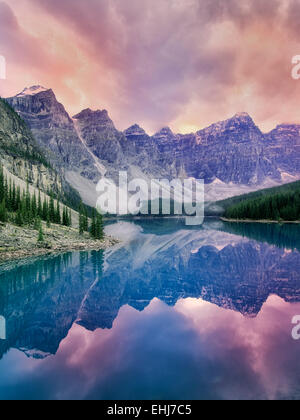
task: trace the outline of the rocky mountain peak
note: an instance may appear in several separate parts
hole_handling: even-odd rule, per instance
[[[193,134],[185,135],[174,134],[169,127],[165,127],[153,136],[149,136],[138,124],[133,125],[123,132],[118,131],[106,110],[85,109],[71,119],[62,105],[58,103],[52,90],[48,90],[40,86],[32,86],[8,101],[28,125],[41,146],[51,151],[53,165],[76,171],[86,180],[99,182],[99,162],[113,179],[118,168],[134,168],[152,178],[186,176],[204,180],[208,185],[218,178],[225,186],[231,183],[246,186],[260,185],[270,180],[280,183],[280,171],[295,175],[300,174],[299,148],[300,144],[300,125],[281,125],[268,134],[262,133],[250,116],[246,112],[239,113],[227,120],[218,122]],[[213,187],[221,190],[221,184],[214,182]],[[73,185],[77,188],[77,178]],[[91,192],[94,198],[94,188]],[[224,188],[224,194],[228,193]]]
[[[167,137],[174,136],[174,134],[170,128],[168,127],[164,127],[153,136],[155,137]]]
[[[277,126],[276,128],[266,135],[266,144],[281,145],[285,144],[288,146],[293,144],[298,146],[300,143],[300,125],[295,124],[291,124],[285,123],[287,124],[282,124]],[[294,157],[297,158],[297,154],[294,154]]]
[[[89,108],[82,110],[81,112],[73,116],[73,119],[77,119],[79,120],[81,119],[85,119],[89,117],[93,114],[93,111]]]
[[[35,115],[42,117],[44,121],[47,120],[49,126],[53,124],[60,126],[67,124],[73,124],[63,105],[57,101],[56,97],[52,89],[47,89],[37,85],[29,88],[25,88],[21,93],[13,97],[7,99],[7,101],[29,125],[31,129],[39,128],[41,118],[34,118]]]
[[[96,119],[103,120],[107,120],[111,121],[108,114],[107,110],[98,110],[94,111],[89,108],[82,110],[81,112],[73,117],[74,119],[81,120]]]
[[[224,121],[218,122],[208,127],[197,132],[196,135],[198,144],[210,144],[216,142],[232,142],[236,143],[259,142],[263,140],[263,135],[259,128],[255,124],[253,120],[248,113],[238,113],[231,118]]]
[[[42,92],[48,92],[46,91],[52,92],[52,90],[51,89],[43,88],[45,87],[38,85],[33,86],[28,88],[25,88],[22,92],[16,95],[16,97],[21,98],[19,97],[31,96],[36,95]]]
[[[147,135],[144,129],[142,129],[139,125],[135,124],[124,131],[124,135],[125,133],[126,137],[133,136],[143,136]]]
[[[73,119],[78,121],[81,125],[88,126],[96,128],[99,130],[107,129],[115,131],[116,129],[113,122],[110,118],[108,113],[107,110],[98,110],[94,111],[89,108],[87,108],[78,114],[74,116],[73,115]]]
[[[274,131],[280,132],[283,133],[292,132],[290,133],[299,134],[300,132],[300,125],[296,124],[289,123],[286,123],[278,125]]]
[[[232,119],[242,120],[247,121],[245,120],[252,121],[252,119],[248,113],[246,112],[239,112],[241,113],[236,113],[233,117]]]
[[[231,126],[233,126],[237,128],[241,127],[245,128],[246,127],[253,128],[257,128],[253,120],[249,114],[245,112],[241,113],[238,113],[236,114],[231,118],[229,120],[225,121],[226,127]]]
[[[93,159],[79,137],[73,122],[63,105],[57,101],[55,94],[51,89],[46,89],[39,86],[32,86],[34,87],[24,89],[23,94],[11,98],[7,98],[7,101],[15,110],[27,124],[31,130],[40,147],[46,150],[54,167],[58,169],[60,173],[66,173],[70,169],[74,170],[76,168],[81,173],[83,172],[89,179],[98,175],[98,171],[94,164]]]

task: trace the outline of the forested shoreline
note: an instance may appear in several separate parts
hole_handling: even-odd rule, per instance
[[[225,219],[236,220],[254,220],[258,221],[265,220],[281,222],[296,222],[300,221],[300,185],[291,190],[288,185],[286,191],[272,193],[270,190],[269,194],[254,198],[246,198],[242,201],[227,208],[224,215]]]

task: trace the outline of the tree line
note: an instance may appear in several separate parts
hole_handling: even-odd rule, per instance
[[[254,199],[249,199],[241,202],[228,208],[225,213],[225,217],[229,219],[236,219],[265,220],[288,221],[300,221],[300,186],[297,190],[278,193],[264,196]]]
[[[49,198],[45,194],[43,199],[40,191],[31,194],[28,181],[25,189],[21,190],[20,186],[16,186],[15,182],[8,179],[4,174],[3,168],[0,164],[0,222],[5,223],[9,221],[19,226],[30,226],[39,231],[39,241],[43,240],[42,226],[41,221],[45,221],[50,228],[51,223],[68,227],[72,227],[72,214],[70,209],[60,203],[60,199],[55,199],[51,193]],[[86,207],[80,202],[79,211],[79,232],[81,235],[85,232],[89,232],[92,238],[97,239],[102,239],[104,235],[103,232],[103,225],[102,216],[94,211],[92,215],[91,224],[89,220]]]
[[[42,201],[40,190],[38,193],[31,194],[29,188],[29,183],[27,182],[26,190],[21,190],[20,186],[16,186],[15,182],[7,179],[4,175],[3,168],[0,166],[0,221],[5,222],[10,221],[19,226],[30,225],[35,225],[38,219],[45,221],[48,225],[52,223],[67,226],[72,226],[72,219],[71,210],[64,206],[61,213],[61,204],[59,200],[55,201],[53,195],[50,195],[49,200],[45,195]]]
[[[86,207],[85,207],[82,202],[79,207],[79,232],[81,235],[85,232],[89,232],[92,238],[95,239],[99,240],[103,239],[104,235],[103,222],[102,216],[94,209],[92,213],[91,222],[89,225],[89,220]]]

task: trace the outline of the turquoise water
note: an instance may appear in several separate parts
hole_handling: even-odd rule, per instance
[[[0,399],[251,399],[300,398],[300,369],[299,362],[300,342],[292,338],[292,318],[300,313],[300,258],[299,227],[295,226],[224,224],[216,220],[208,220],[202,228],[187,228],[182,220],[173,219],[167,220],[157,219],[131,222],[125,221],[113,222],[105,227],[108,233],[121,239],[121,244],[105,252],[76,252],[58,256],[0,266]]]

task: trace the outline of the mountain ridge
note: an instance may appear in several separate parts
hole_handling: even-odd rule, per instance
[[[294,122],[286,122],[278,123],[274,128],[269,131],[265,132],[260,129],[255,123],[251,115],[247,112],[236,112],[233,116],[225,119],[220,120],[205,127],[200,128],[194,132],[194,131],[185,134],[179,132],[175,133],[169,126],[164,126],[153,134],[148,136],[153,137],[165,130],[167,130],[172,134],[183,137],[188,136],[192,134],[196,134],[203,131],[203,130],[207,130],[216,125],[229,122],[235,120],[245,121],[247,120],[257,127],[263,135],[267,135],[278,128],[287,126],[294,127],[300,127],[300,123]],[[50,94],[56,97],[54,92],[52,88],[46,88],[40,85],[35,85],[28,88],[24,88],[22,92],[13,96],[4,98],[9,104],[14,98],[16,98],[29,95],[34,96],[45,92]],[[69,119],[76,119],[82,114],[98,114],[102,113],[107,115],[109,120],[113,121],[110,119],[108,110],[104,109],[98,109],[94,110],[90,108],[85,108]],[[126,129],[118,131],[124,133],[130,128],[135,126],[140,128],[146,132],[138,123],[134,123]]]
[[[190,134],[174,134],[169,127],[165,127],[150,137],[140,125],[135,124],[123,131],[117,130],[107,110],[98,110],[94,111],[89,108],[83,110],[71,118],[62,104],[57,101],[52,89],[39,91],[39,87],[34,88],[39,92],[7,99],[10,104],[21,116],[32,130],[40,145],[55,154],[51,159],[51,163],[65,172],[74,187],[89,190],[85,201],[90,200],[89,204],[95,204],[95,186],[103,174],[117,182],[119,171],[124,170],[128,172],[129,178],[140,177],[145,179],[162,178],[172,179],[188,177],[205,180],[210,201],[236,195],[239,191],[259,189],[262,185],[275,186],[285,182],[284,173],[288,177],[300,177],[300,132],[297,125],[279,125],[268,133],[263,133],[248,114],[244,112],[235,114],[232,118],[219,122]],[[216,180],[220,181],[216,189]]]

